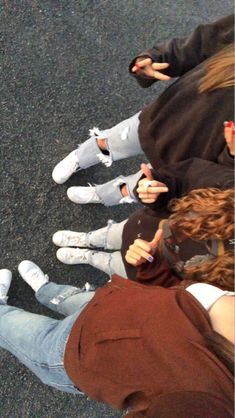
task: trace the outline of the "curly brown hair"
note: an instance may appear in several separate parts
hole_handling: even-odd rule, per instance
[[[197,189],[192,191],[187,195],[179,199],[173,199],[170,203],[170,208],[172,212],[170,219],[173,223],[175,228],[182,234],[196,241],[205,241],[211,239],[227,240],[232,238],[234,234],[234,189],[229,189],[224,191],[214,188],[208,188],[206,189]],[[234,284],[234,252],[231,250],[226,250],[223,254],[213,258],[202,264],[185,268],[185,272],[188,279],[206,282],[219,285],[222,289],[233,290]]]

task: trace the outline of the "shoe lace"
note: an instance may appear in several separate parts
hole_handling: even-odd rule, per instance
[[[45,279],[49,280],[49,276],[46,274],[40,273],[42,272],[35,270],[33,271],[32,272],[31,270],[30,275],[33,280],[37,280],[42,278],[42,275],[43,274],[43,275],[45,278]]]
[[[89,259],[90,250],[83,250],[85,251],[81,251],[81,253],[79,255],[80,260],[83,261],[88,261]]]
[[[74,173],[80,170],[79,162],[75,160],[74,160],[72,164],[70,162],[70,166],[72,170]]]
[[[91,193],[89,199],[88,198],[87,203],[95,201],[99,202],[100,200],[99,196],[97,194],[95,186],[94,186],[90,183],[88,181],[87,185],[88,184],[91,190]]]
[[[80,234],[77,236],[73,236],[69,237],[68,241],[67,243],[67,238],[66,233],[63,238],[63,242],[66,242],[66,247],[67,245],[70,246],[78,247],[81,246],[87,246],[87,242],[86,238],[87,234],[82,232],[77,234]]]

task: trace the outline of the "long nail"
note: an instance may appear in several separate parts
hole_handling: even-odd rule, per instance
[[[233,121],[225,121],[224,124],[225,127],[229,128],[233,127],[234,124]]]
[[[149,255],[148,260],[151,264],[154,260],[155,259],[151,256],[150,257]]]

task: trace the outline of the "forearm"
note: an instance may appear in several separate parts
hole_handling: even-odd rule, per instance
[[[233,172],[233,166],[229,167],[209,161],[197,158],[192,158],[187,160],[179,162],[163,167],[156,171],[152,171],[154,179],[163,183],[168,187],[169,191],[166,193],[161,193],[158,197],[155,203],[146,206],[158,211],[161,211],[166,209],[169,202],[172,198],[179,198],[194,189],[199,188],[215,187],[224,190],[233,187],[234,183]],[[134,192],[138,199],[137,185]]]
[[[166,62],[170,64],[170,66],[161,72],[171,77],[179,77],[199,64],[217,52],[222,48],[230,43],[234,43],[234,18],[232,14],[219,20],[208,24],[198,26],[190,36],[179,38],[173,38],[172,40],[158,44],[149,49],[146,50],[136,56],[130,64],[129,69],[130,73],[134,76],[142,87],[148,87],[156,81],[156,79],[152,79],[137,73],[133,74],[131,70],[138,58],[151,58],[153,62],[161,63]]]

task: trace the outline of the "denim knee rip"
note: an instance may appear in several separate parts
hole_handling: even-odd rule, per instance
[[[109,155],[104,154],[102,151],[103,150],[100,150],[101,152],[97,154],[96,155],[96,156],[102,164],[103,164],[107,167],[109,167],[111,166],[113,161],[110,150],[108,145],[107,136],[104,131],[100,131],[99,128],[95,127],[94,128],[89,130],[89,133],[90,137],[94,137],[96,140],[101,139],[105,139],[106,141],[107,150],[109,153]]]
[[[51,303],[55,305],[58,305],[63,302],[68,298],[76,294],[80,293],[94,290],[95,288],[87,282],[82,288],[72,287],[66,290],[59,295],[58,295],[50,300]]]
[[[121,187],[122,185],[126,185],[128,192],[128,196],[124,196],[120,199],[119,203],[132,203],[136,201],[130,196],[130,191],[128,185],[123,176],[121,176],[113,183],[113,187]]]

